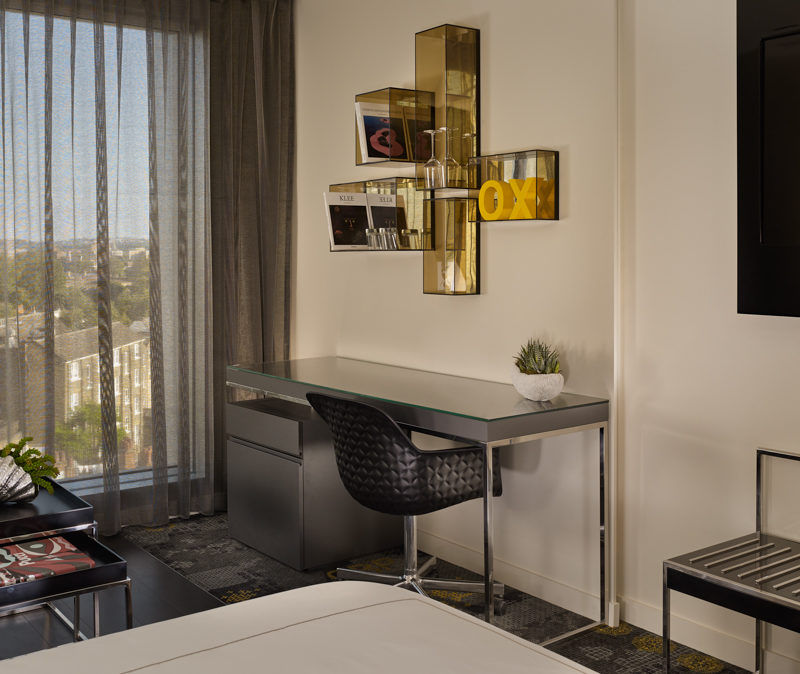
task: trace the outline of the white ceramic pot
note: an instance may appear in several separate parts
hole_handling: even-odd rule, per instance
[[[546,401],[552,399],[562,391],[564,383],[564,379],[562,373],[550,374],[535,374],[531,375],[522,373],[514,366],[512,373],[512,384],[521,395],[528,399],[538,401]]]

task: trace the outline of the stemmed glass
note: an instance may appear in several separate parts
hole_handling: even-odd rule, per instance
[[[435,135],[439,133],[444,129],[427,129],[423,131],[431,135],[431,153],[430,157],[423,166],[423,171],[425,186],[426,189],[436,189],[445,186],[445,177],[444,166],[441,161],[436,158],[435,145]]]
[[[444,168],[444,173],[445,181],[448,186],[454,187],[461,186],[462,182],[462,167],[452,154],[452,150],[454,146],[454,140],[459,129],[453,128],[441,127],[439,131],[444,132],[446,141],[445,149]]]

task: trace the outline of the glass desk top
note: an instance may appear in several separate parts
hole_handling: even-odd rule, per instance
[[[340,357],[332,356],[255,364],[241,364],[228,367],[229,374],[234,371],[345,393],[352,393],[386,402],[417,407],[487,422],[592,406],[607,406],[609,400],[570,393],[562,393],[550,401],[538,402],[525,399],[509,384],[489,381]],[[228,376],[229,384],[238,384]]]

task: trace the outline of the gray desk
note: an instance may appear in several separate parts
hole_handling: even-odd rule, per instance
[[[534,402],[522,398],[511,385],[338,357],[323,357],[261,364],[228,366],[227,384],[257,391],[267,395],[305,403],[305,394],[311,391],[332,391],[347,397],[367,399],[408,429],[483,446],[486,450],[484,504],[485,530],[484,545],[487,621],[493,619],[492,585],[493,579],[493,501],[485,485],[492,485],[492,449],[558,434],[593,429],[598,430],[600,495],[599,559],[600,579],[600,615],[603,622],[616,615],[607,602],[614,603],[614,570],[609,562],[612,545],[611,529],[606,517],[609,512],[609,467],[606,446],[609,412],[609,400],[568,393],[562,393],[550,402]]]

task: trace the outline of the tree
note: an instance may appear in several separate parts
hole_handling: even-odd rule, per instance
[[[102,442],[102,411],[100,405],[92,402],[80,406],[73,412],[65,423],[58,423],[56,427],[55,440],[56,448],[62,450],[69,457],[73,457],[80,465],[92,465],[100,462]],[[118,448],[127,436],[118,418],[116,426]]]
[[[97,304],[90,295],[85,290],[73,287],[65,291],[57,308],[61,309],[61,320],[69,330],[78,330],[96,325],[97,319]]]
[[[18,252],[16,255],[6,258],[6,263],[0,266],[0,298],[4,298],[7,292],[9,303],[13,306],[22,305],[25,313],[44,310],[45,296],[45,279],[44,252],[42,248]],[[62,308],[64,295],[67,291],[66,275],[63,262],[57,258],[53,260],[53,287],[55,308]]]
[[[129,325],[134,321],[143,319],[149,314],[149,287],[145,284],[135,284],[131,286],[123,289],[112,303],[113,318]]]

